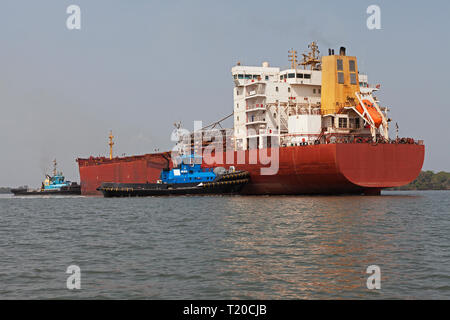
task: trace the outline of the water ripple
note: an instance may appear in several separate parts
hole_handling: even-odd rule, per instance
[[[25,198],[0,197],[0,298],[7,299],[284,299],[414,299],[421,298],[450,299],[450,193],[446,191],[430,192],[385,192],[381,197],[239,197],[182,197],[127,199],[110,199],[83,197],[41,198],[37,197]],[[80,265],[82,276],[82,289],[77,291],[66,290],[66,267],[72,264]],[[382,289],[376,292],[366,289],[366,267],[374,264],[380,266],[382,273]]]

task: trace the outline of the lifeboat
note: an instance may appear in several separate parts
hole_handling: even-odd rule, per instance
[[[382,123],[382,117],[376,108],[373,104],[373,103],[366,99],[362,101],[364,104],[366,109],[374,123],[377,129]],[[361,106],[361,102],[356,106],[356,110],[361,114],[364,114],[365,109]],[[368,120],[369,120],[367,114],[363,117]]]

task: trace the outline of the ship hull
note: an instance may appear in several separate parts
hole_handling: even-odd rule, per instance
[[[11,190],[12,193],[16,196],[35,196],[33,195],[47,196],[52,195],[50,196],[65,195],[81,195],[81,189],[79,185],[75,186],[70,186],[70,187],[53,190],[47,190],[43,191],[39,190],[30,190],[22,188],[12,189]]]
[[[414,180],[420,172],[423,164],[425,150],[423,145],[415,144],[389,144],[349,143],[347,144],[327,144],[285,147],[279,149],[278,169],[276,174],[268,175],[261,174],[261,169],[271,166],[262,163],[259,159],[255,164],[251,164],[252,156],[249,151],[232,152],[233,157],[229,154],[221,153],[209,155],[204,155],[204,167],[211,167],[222,166],[226,168],[233,166],[238,170],[244,170],[250,173],[251,181],[241,190],[241,194],[258,195],[289,195],[312,194],[379,194],[382,189],[392,187],[402,186]],[[98,158],[78,159],[82,191],[82,195],[101,195],[97,189],[103,182],[130,183],[151,183],[156,182],[162,169],[168,164],[161,154],[149,154],[147,155],[112,159]],[[270,156],[275,155],[274,149],[256,151],[256,158],[260,159],[261,152],[266,153]]]

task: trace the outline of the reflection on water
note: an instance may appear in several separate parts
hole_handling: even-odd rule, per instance
[[[449,211],[449,192],[438,192],[384,192],[384,196],[294,197],[187,197],[124,199],[87,198],[31,199],[0,198],[0,250],[6,253],[0,264],[0,298],[102,298],[223,299],[234,298],[264,299],[407,298],[450,298]],[[65,289],[65,268],[73,262],[82,268],[82,290],[74,292]],[[366,288],[366,267],[374,264],[381,267],[381,290],[371,291]]]
[[[273,293],[280,297],[293,298],[314,297],[319,293],[329,297],[338,296],[344,291],[361,291],[365,286],[365,269],[368,265],[382,262],[376,257],[377,252],[389,250],[389,238],[381,238],[365,231],[376,223],[387,212],[385,202],[378,200],[376,206],[367,207],[367,198],[321,197],[304,197],[300,199],[291,197],[269,198],[254,198],[253,202],[257,207],[248,211],[249,198],[235,198],[229,203],[230,207],[247,208],[247,210],[238,210],[242,214],[230,215],[225,226],[231,227],[229,240],[234,252],[240,253],[232,257],[225,268],[243,274],[235,285],[237,298],[241,294],[239,285],[242,280],[248,283],[266,283],[272,290],[258,292],[257,298],[270,298]],[[246,264],[240,261],[239,257],[245,257]]]

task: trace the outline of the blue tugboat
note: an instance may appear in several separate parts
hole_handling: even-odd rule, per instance
[[[53,161],[54,165],[53,174],[52,176],[46,174],[46,178],[42,184],[41,188],[34,190],[30,190],[26,188],[22,188],[10,189],[13,194],[17,196],[32,195],[81,195],[81,188],[79,184],[75,182],[65,181],[65,178],[62,173],[57,171],[57,164],[56,160]]]
[[[203,194],[234,194],[239,192],[245,184],[249,183],[249,173],[245,171],[226,170],[222,167],[210,168],[201,168],[202,157],[195,155],[186,155],[180,157],[180,163],[170,170],[168,166],[160,173],[160,179],[155,183],[102,183],[97,190],[102,192],[105,197],[153,196],[170,195]]]

